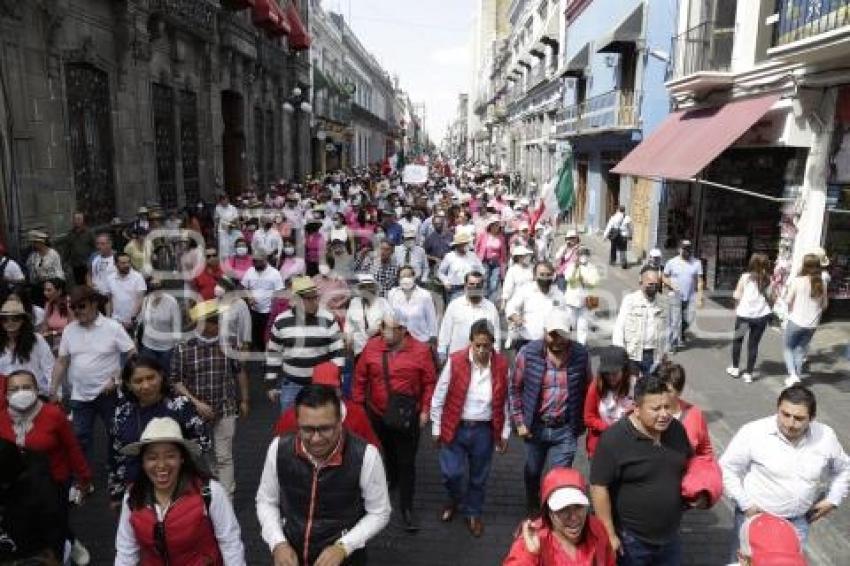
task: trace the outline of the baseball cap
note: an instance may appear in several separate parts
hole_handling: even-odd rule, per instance
[[[610,345],[603,348],[600,352],[600,360],[599,373],[607,373],[622,370],[627,364],[629,359],[626,350],[620,346]]]
[[[750,559],[752,566],[807,566],[800,541],[795,528],[788,520],[766,513],[760,513],[746,520],[743,524],[740,531],[740,553]]]
[[[569,313],[563,309],[556,308],[547,313],[544,323],[544,329],[546,333],[557,331],[568,334],[571,332],[572,324],[572,319]]]
[[[659,258],[662,257],[662,253],[660,249],[656,248],[654,248],[650,250],[649,255],[651,257],[655,257]]]
[[[562,487],[555,490],[549,497],[547,501],[547,505],[552,511],[557,512],[571,505],[576,505],[589,506],[589,501],[584,492],[577,488],[573,487]]]
[[[683,248],[688,248],[692,247],[692,243],[690,240],[686,239],[685,239],[680,242],[680,247]]]

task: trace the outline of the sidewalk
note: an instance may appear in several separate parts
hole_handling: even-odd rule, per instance
[[[769,329],[763,337],[752,385],[727,377],[725,370],[731,363],[731,334],[734,323],[734,311],[711,300],[708,292],[705,307],[699,310],[693,329],[695,337],[684,351],[674,355],[673,359],[685,367],[688,378],[684,396],[702,408],[708,420],[715,451],[719,456],[736,431],[745,423],[774,413],[776,399],[783,388],[786,375],[782,354],[782,335],[778,329]],[[804,382],[813,389],[818,401],[818,419],[834,429],[846,451],[850,451],[850,364],[845,355],[850,336],[848,323],[832,322],[823,325],[815,334],[810,351],[809,375]],[[812,564],[828,566],[848,562],[840,557],[850,555],[850,502],[846,502],[824,520],[813,526],[809,539],[808,550]],[[592,250],[594,263],[601,266],[605,274],[602,287],[617,298],[638,288],[639,264],[627,270],[607,266],[608,243],[595,236],[583,236],[583,243]],[[610,336],[616,312],[601,313],[593,344],[604,343]],[[718,518],[725,528],[731,528],[731,507],[724,498],[722,513]],[[701,526],[686,521],[686,533]]]

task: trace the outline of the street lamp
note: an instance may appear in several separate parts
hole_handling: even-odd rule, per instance
[[[282,109],[289,114],[293,114],[293,126],[292,130],[293,134],[293,170],[295,179],[300,181],[303,175],[302,166],[300,158],[301,140],[300,114],[308,115],[312,113],[312,107],[307,99],[309,95],[306,90],[302,90],[299,86],[295,86],[292,90],[290,96],[286,98],[282,104]]]

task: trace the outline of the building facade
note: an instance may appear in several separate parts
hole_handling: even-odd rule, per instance
[[[56,235],[69,227],[71,209],[83,210],[94,225],[132,216],[137,206],[155,202],[170,210],[203,199],[209,200],[221,189],[235,194],[253,185],[262,186],[282,178],[297,178],[309,171],[309,112],[285,112],[281,102],[302,102],[310,84],[306,2],[245,1],[163,0],[111,2],[104,0],[35,0],[30,2],[0,1],[0,71],[3,81],[2,109],[3,200],[8,224],[6,238],[16,239],[23,230],[40,224]]]

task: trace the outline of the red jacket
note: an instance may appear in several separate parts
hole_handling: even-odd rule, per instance
[[[436,372],[430,347],[426,344],[417,340],[408,334],[404,337],[401,349],[389,355],[389,381],[394,392],[419,398],[419,412],[429,414],[431,400],[436,383]],[[369,339],[355,366],[352,400],[369,408],[378,415],[383,415],[388,403],[388,393],[385,387],[382,358],[383,354],[388,348],[382,336],[378,335]]]
[[[362,406],[355,403],[349,400],[344,400],[345,412],[343,423],[343,427],[349,432],[361,438],[367,442],[381,449],[381,444],[371,425],[368,416]],[[274,428],[275,435],[279,436],[288,433],[295,432],[297,428],[297,418],[295,408],[291,407],[282,413]]]
[[[588,458],[592,458],[595,453],[595,449],[602,434],[610,425],[601,416],[599,412],[599,407],[600,399],[597,386],[599,377],[596,377],[588,387],[584,405],[583,416],[585,425],[587,430],[586,439],[586,447]]]
[[[714,456],[706,421],[702,412],[698,407],[680,399],[680,407],[682,411],[681,421],[686,430],[689,441],[694,451],[694,455],[688,462],[687,469],[682,481],[681,492],[683,499],[687,502],[694,502],[703,491],[708,494],[711,507],[719,501],[723,491],[721,470]]]
[[[62,409],[55,405],[44,403],[41,409],[34,419],[32,428],[25,437],[25,448],[37,452],[45,453],[49,460],[51,475],[56,483],[65,484],[73,473],[80,484],[87,484],[91,482],[92,475],[71,425]],[[8,409],[0,411],[0,437],[14,443],[16,438]]]
[[[164,521],[165,540],[170,564],[185,566],[223,566],[223,560],[211,521],[208,516],[205,503],[200,493],[200,486],[197,482],[174,501],[165,514]],[[156,513],[152,507],[147,506],[131,511],[130,519],[140,550],[140,566],[162,566],[166,565],[157,551],[157,542],[154,534],[157,521]]]
[[[209,267],[205,267],[203,271],[192,281],[198,293],[203,297],[204,300],[211,300],[215,298],[214,290],[219,281],[223,276],[223,270],[219,267],[212,271],[211,272]]]
[[[682,411],[681,423],[685,427],[688,438],[696,456],[701,456],[705,455],[713,457],[713,450],[706,421],[702,412],[698,407],[680,399],[680,407]]]
[[[453,353],[450,357],[451,375],[442,411],[440,426],[440,441],[446,444],[451,443],[454,438],[462,417],[463,408],[471,380],[470,348],[468,347]],[[494,351],[491,358],[492,416],[491,426],[494,441],[498,441],[501,436],[505,418],[504,408],[507,395],[508,381],[508,362],[504,355]]]

